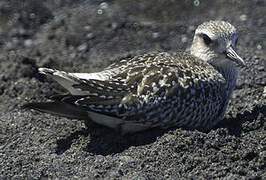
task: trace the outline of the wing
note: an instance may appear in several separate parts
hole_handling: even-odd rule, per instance
[[[211,104],[207,101],[213,101],[213,107],[207,107],[206,109],[216,108],[219,111],[222,96],[217,94],[218,90],[223,91],[224,78],[217,73],[215,69],[211,69],[209,64],[201,60],[196,60],[189,55],[183,54],[175,54],[162,53],[158,54],[148,54],[130,59],[121,61],[110,66],[103,71],[109,72],[109,80],[95,79],[87,78],[83,79],[73,74],[55,70],[45,69],[40,69],[42,73],[47,74],[69,91],[70,95],[57,99],[57,101],[73,105],[88,112],[88,115],[96,122],[114,128],[121,127],[124,132],[133,131],[140,129],[144,129],[148,127],[163,126],[167,127],[176,124],[181,126],[193,123],[203,121],[204,117],[196,121],[188,121],[186,120],[196,119],[196,116],[203,113],[206,104]],[[206,112],[206,120],[213,116],[207,118],[208,114]],[[205,72],[207,68],[211,72]],[[193,114],[192,111],[199,111]]]
[[[105,70],[110,70],[120,68],[119,73],[112,76],[112,81],[87,80],[80,84],[72,86],[82,91],[88,91],[92,95],[82,98],[74,103],[78,106],[87,107],[89,110],[115,117],[121,118],[126,122],[130,122],[146,124],[151,126],[155,126],[165,120],[173,118],[176,113],[180,113],[180,119],[185,118],[185,114],[182,114],[183,111],[189,111],[184,106],[186,105],[193,110],[197,105],[208,104],[210,100],[213,102],[221,102],[223,92],[224,79],[221,75],[217,74],[216,70],[210,68],[209,64],[200,60],[191,60],[191,55],[181,54],[175,54],[162,53],[157,55],[149,54],[124,61],[124,60],[110,66]],[[206,69],[211,69],[210,73],[206,73]],[[219,103],[215,108],[219,109]],[[221,94],[216,92],[221,90]],[[169,125],[169,122],[164,123]]]

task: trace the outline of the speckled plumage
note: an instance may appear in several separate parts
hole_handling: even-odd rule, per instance
[[[97,123],[113,128],[118,129],[123,133],[128,133],[135,132],[154,127],[166,128],[176,126],[200,129],[204,130],[209,129],[222,119],[236,81],[237,73],[235,66],[231,61],[221,59],[221,54],[230,55],[226,50],[234,47],[237,36],[235,28],[229,23],[222,21],[211,21],[202,24],[197,28],[192,46],[191,54],[181,52],[173,53],[168,53],[146,54],[122,60],[111,65],[101,72],[95,73],[70,73],[44,68],[40,68],[40,72],[50,76],[68,90],[70,94],[55,96],[52,98],[57,102],[61,102],[62,105],[67,104],[74,108],[73,111],[77,108],[88,113],[88,117]],[[40,106],[36,103],[29,106],[31,108],[47,112],[55,113],[55,109],[49,109],[49,106]],[[244,62],[236,53],[234,61]],[[205,38],[209,38],[213,44],[209,45]],[[65,115],[62,111],[56,114]],[[219,52],[224,48],[225,52]]]

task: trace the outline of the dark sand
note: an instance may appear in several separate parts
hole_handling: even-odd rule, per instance
[[[237,0],[201,0],[200,7],[193,6],[193,0],[171,1],[132,0],[127,2],[123,0],[111,1],[90,0],[85,2],[80,0],[47,0],[43,1],[25,0],[0,0],[0,7],[0,179],[20,178],[27,179],[78,179],[82,178],[93,179],[167,179],[186,178],[259,179],[266,179],[266,125],[265,121],[266,107],[266,1],[262,0],[243,1]],[[82,72],[95,72],[121,58],[153,51],[170,51],[185,50],[190,46],[195,28],[204,21],[218,19],[227,20],[237,27],[241,33],[237,50],[247,63],[247,67],[239,69],[239,79],[225,118],[220,124],[208,133],[185,130],[181,128],[175,128],[165,131],[155,129],[144,132],[123,137],[109,129],[90,122],[79,121],[21,109],[22,105],[28,102],[45,100],[45,95],[63,91],[57,84],[37,73],[37,67],[43,66],[67,71]]]

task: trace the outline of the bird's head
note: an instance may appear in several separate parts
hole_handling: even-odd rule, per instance
[[[210,21],[202,24],[198,26],[196,30],[191,48],[191,54],[202,59],[206,61],[210,61],[213,59],[221,60],[228,59],[237,63],[241,65],[245,65],[245,63],[241,57],[236,53],[235,48],[238,38],[238,34],[235,27],[229,23],[224,21]]]

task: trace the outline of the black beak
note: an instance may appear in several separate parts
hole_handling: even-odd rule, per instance
[[[234,49],[230,46],[226,51],[226,56],[233,61],[240,65],[245,66],[246,64],[242,58],[236,53]]]

